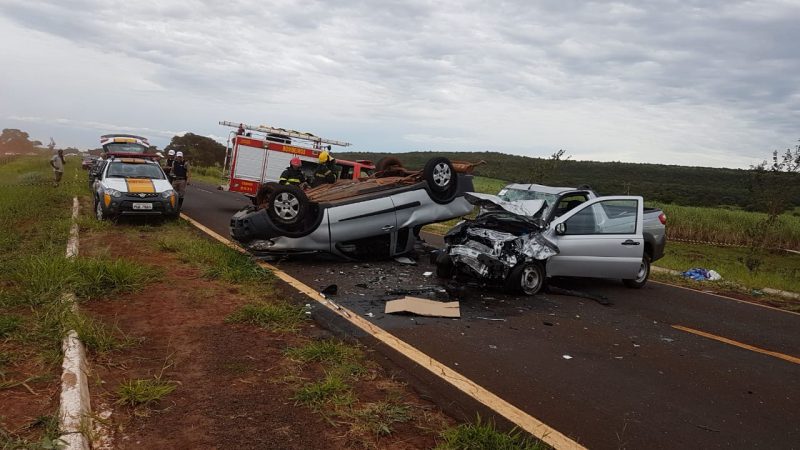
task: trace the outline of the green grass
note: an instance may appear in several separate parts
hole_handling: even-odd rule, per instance
[[[281,301],[269,303],[263,302],[251,303],[241,306],[226,318],[226,322],[233,323],[242,323],[254,325],[274,331],[281,332],[293,332],[298,330],[303,323],[308,319],[303,308]]]
[[[409,405],[385,401],[368,403],[353,411],[352,414],[353,423],[350,430],[359,431],[365,431],[376,436],[386,436],[392,434],[394,425],[398,423],[404,423],[412,420],[412,413]]]
[[[751,212],[721,208],[705,208],[664,204],[655,204],[667,214],[667,238],[674,240],[678,239],[725,244],[742,245],[749,245],[751,241],[746,231],[758,226],[767,216],[762,213]],[[772,247],[800,250],[800,217],[789,212],[781,215],[775,227],[767,233],[768,245]]]
[[[304,384],[296,392],[292,399],[298,403],[313,408],[319,408],[324,405],[329,403],[335,406],[344,406],[351,405],[355,399],[350,386],[340,374],[334,373],[327,373],[325,377],[321,380]]]
[[[8,336],[19,328],[21,320],[18,316],[1,314],[0,317],[0,338],[4,338]]]
[[[337,340],[317,340],[309,343],[301,347],[291,348],[286,350],[286,355],[292,359],[303,363],[316,362],[339,365],[344,363],[362,358],[362,353],[358,348]]]
[[[794,292],[800,292],[800,255],[777,251],[765,251],[761,258],[762,262],[757,271],[750,271],[745,264],[749,249],[734,247],[723,247],[675,242],[668,242],[666,256],[654,263],[658,266],[675,270],[682,271],[697,267],[716,270],[722,276],[724,280],[738,284],[750,289],[761,289],[766,287]],[[704,282],[705,286],[714,286],[709,282]]]
[[[551,448],[542,442],[525,436],[517,429],[505,433],[498,431],[493,422],[484,422],[478,417],[475,423],[460,424],[441,433],[441,440],[435,450],[537,450]]]
[[[176,382],[154,378],[152,379],[131,379],[121,383],[117,390],[117,404],[131,406],[148,406],[157,402],[175,390],[177,386]]]
[[[176,253],[181,261],[202,268],[206,277],[236,284],[258,286],[265,288],[275,279],[271,272],[259,266],[247,255],[216,242],[201,238],[195,234],[194,230],[183,224],[178,223],[171,226],[166,226],[155,240],[159,250]]]
[[[223,183],[224,179],[222,175],[222,168],[215,166],[210,167],[198,166],[193,166],[191,170],[192,171],[191,176],[192,180],[200,181],[215,185],[219,185]]]

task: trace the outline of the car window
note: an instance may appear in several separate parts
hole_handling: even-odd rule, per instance
[[[564,197],[560,200],[554,213],[554,217],[559,217],[565,214],[588,200],[587,195],[585,194],[572,194]]]
[[[353,179],[354,168],[353,166],[341,165],[336,165],[340,167],[340,172],[339,179]]]
[[[107,178],[138,178],[165,179],[162,170],[157,166],[153,164],[139,163],[134,163],[112,162],[109,166],[106,175]]]
[[[637,200],[604,200],[584,208],[565,221],[566,229],[565,235],[632,234],[636,233],[636,228],[638,205]]]

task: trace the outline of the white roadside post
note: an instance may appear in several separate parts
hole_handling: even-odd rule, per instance
[[[60,439],[64,444],[63,448],[73,450],[90,450],[90,444],[88,436],[83,433],[91,429],[90,418],[90,400],[88,386],[88,369],[85,348],[75,330],[70,330],[62,341],[63,356],[59,416],[59,423],[61,434]],[[76,257],[78,253],[78,229],[77,220],[79,208],[79,203],[76,196],[73,200],[72,224],[65,256],[69,259]],[[66,292],[62,301],[69,303],[72,309],[76,309],[76,303],[74,295]]]

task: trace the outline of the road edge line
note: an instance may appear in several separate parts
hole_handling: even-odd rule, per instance
[[[91,429],[91,425],[85,421],[90,420],[90,399],[88,385],[88,369],[85,347],[75,330],[69,330],[62,340],[62,350],[63,354],[61,382],[61,390],[59,398],[59,429],[61,434],[59,438],[64,444],[62,448],[69,449],[90,450],[90,439],[85,435],[84,430]],[[77,220],[79,212],[79,204],[78,197],[73,197],[72,223],[66,251],[66,259],[72,259],[78,255],[78,229]],[[62,300],[70,304],[70,308],[75,311],[77,303],[73,294],[68,293],[63,296]]]
[[[709,339],[713,340],[754,352],[769,356],[796,364],[800,364],[800,358],[779,352],[765,349],[748,344],[728,338],[700,330],[695,329],[681,325],[673,324],[672,328]]]
[[[316,291],[278,268],[262,261],[256,261],[260,266],[270,270],[276,276],[302,293],[334,312],[355,326],[430,372],[508,420],[521,429],[557,449],[586,449],[582,445],[504,400],[495,394],[395,336],[340,305],[329,302]],[[179,216],[214,239],[242,253],[247,253],[244,249],[183,213]]]

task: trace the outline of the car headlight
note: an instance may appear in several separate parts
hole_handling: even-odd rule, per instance
[[[174,195],[174,190],[167,190],[161,193],[161,197],[166,199],[173,195]]]
[[[123,194],[119,191],[114,189],[109,188],[105,188],[104,193],[112,197],[116,198],[120,198]]]

